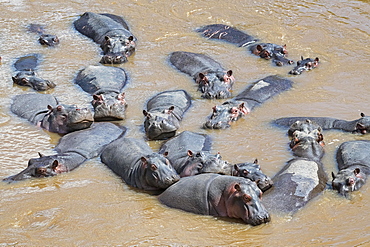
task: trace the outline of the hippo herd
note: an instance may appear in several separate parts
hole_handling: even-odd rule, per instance
[[[30,93],[14,96],[11,111],[18,116],[48,131],[58,133],[62,136],[54,150],[56,154],[47,156],[40,154],[38,158],[29,159],[27,168],[15,175],[2,179],[6,182],[18,181],[34,177],[48,177],[71,171],[87,160],[97,157],[128,185],[142,190],[154,192],[160,202],[167,206],[198,214],[237,218],[251,225],[259,225],[271,221],[270,212],[293,214],[328,187],[328,178],[320,161],[324,154],[323,130],[337,129],[365,135],[370,129],[370,118],[362,114],[360,119],[352,121],[320,117],[292,117],[276,119],[273,124],[287,129],[293,158],[272,178],[264,175],[257,161],[234,164],[223,160],[220,153],[212,151],[212,140],[209,135],[186,131],[176,133],[186,112],[192,105],[190,94],[182,89],[161,92],[149,99],[143,110],[143,130],[145,139],[125,138],[126,128],[107,121],[124,120],[127,106],[124,89],[128,80],[124,68],[103,65],[125,63],[135,51],[137,38],[132,34],[125,20],[119,16],[105,13],[101,14],[85,12],[73,24],[76,30],[101,46],[102,54],[101,65],[87,66],[76,73],[74,83],[91,96],[92,109],[62,104],[51,94]],[[232,70],[227,69],[208,55],[183,51],[174,51],[168,55],[168,62],[171,67],[193,78],[203,99],[227,99],[223,104],[215,106],[203,125],[203,129],[225,129],[231,127],[232,123],[250,113],[252,109],[279,94],[292,88],[293,81],[277,75],[268,76],[252,83],[232,98],[232,87],[236,82]],[[338,174],[332,173],[332,188],[348,198],[351,191],[359,190],[370,173],[369,141],[352,141],[341,144],[337,151]],[[275,66],[292,65],[293,61],[287,58],[286,46],[260,42],[249,34],[223,24],[213,24],[196,29],[202,37],[221,40],[240,47],[246,47],[250,53],[272,62]],[[40,54],[30,54],[17,59],[14,64],[16,72],[12,82],[22,86],[27,86],[37,91],[45,91],[58,85],[37,76],[36,72],[40,59]],[[41,25],[31,24],[28,30],[39,35],[39,43],[48,46],[57,46],[60,40],[54,35],[47,34]],[[301,58],[289,74],[298,75],[319,66],[319,58]],[[144,139],[150,140],[161,140],[162,144],[158,152],[154,152]]]

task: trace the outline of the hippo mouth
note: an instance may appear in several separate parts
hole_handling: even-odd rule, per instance
[[[249,218],[248,216],[246,219],[243,219],[246,223],[251,225],[254,226],[260,225],[264,223],[267,223],[271,221],[271,219],[270,215],[266,212],[264,212],[260,214],[255,215],[252,217],[250,217],[252,215],[248,206],[246,205],[245,204],[245,209],[248,214]]]

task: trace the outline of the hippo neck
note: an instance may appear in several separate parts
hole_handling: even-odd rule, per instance
[[[348,121],[344,120],[336,119],[333,121],[332,128],[337,129],[338,129],[350,132],[354,131],[356,129],[356,125],[359,120]]]

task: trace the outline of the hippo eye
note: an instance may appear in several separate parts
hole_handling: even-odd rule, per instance
[[[247,203],[251,201],[252,199],[252,197],[250,195],[246,194],[244,194],[243,197],[244,202]]]

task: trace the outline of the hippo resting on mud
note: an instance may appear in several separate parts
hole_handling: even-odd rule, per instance
[[[41,45],[50,46],[55,46],[59,44],[59,40],[57,36],[56,35],[48,34],[45,33],[45,30],[43,26],[38,24],[31,24],[28,26],[28,30],[39,35],[39,39],[38,40]]]
[[[262,193],[255,183],[247,179],[227,175],[209,174],[198,174],[200,175],[181,178],[180,181],[174,184],[164,191],[158,198],[160,202],[169,207],[180,209],[192,213],[206,215],[218,216],[242,219],[245,223],[253,225],[259,225],[270,221],[270,215],[261,202]]]
[[[203,54],[194,53],[181,51],[177,51],[170,54],[169,59],[171,64],[180,71],[187,74],[192,77],[198,85],[198,90],[202,92],[202,97],[209,99],[222,99],[231,97],[231,92],[230,92],[235,81],[235,79],[231,70],[226,71],[221,65],[210,57]]]
[[[104,146],[108,144],[120,136],[125,134],[127,128],[123,127],[119,127],[111,123],[94,123],[91,128],[77,131],[67,134],[60,139],[58,144],[55,148],[56,153],[58,154],[46,156],[39,154],[40,158],[34,158],[29,160],[27,168],[21,172],[17,174],[4,179],[4,181],[9,182],[23,180],[33,177],[48,177],[71,171],[79,166],[87,160],[98,156],[101,152]]]
[[[203,173],[213,173],[236,176],[243,177],[256,182],[259,188],[264,191],[272,186],[272,180],[261,171],[260,167],[257,163],[257,159],[254,163],[242,163],[233,165],[226,161],[224,161],[219,153],[213,154],[210,152],[212,146],[211,139],[208,135],[196,133],[188,131],[183,131],[183,132],[163,143],[158,153],[168,153],[167,157],[178,174],[182,177],[197,175]]]
[[[39,64],[40,56],[39,54],[33,54],[18,58],[14,64],[15,70],[19,72],[15,75],[12,79],[15,84],[22,86],[27,86],[32,88],[37,91],[45,91],[53,88],[56,86],[53,82],[40,78],[35,72]]]
[[[145,131],[148,139],[153,140],[161,140],[169,138],[175,135],[181,121],[186,110],[190,107],[191,103],[191,97],[186,91],[182,90],[174,90],[170,91],[165,91],[158,94],[151,98],[147,103],[146,110],[142,110],[145,117],[144,124]]]
[[[26,119],[35,125],[39,126],[49,131],[61,134],[65,134],[74,131],[84,129],[90,127],[93,122],[92,112],[86,108],[79,108],[76,106],[59,104],[56,98],[48,94],[31,93],[29,94],[24,94],[15,96],[11,105],[11,111],[20,117]]]
[[[82,34],[90,38],[95,42],[100,45],[104,55],[100,62],[104,64],[119,64],[127,62],[127,57],[131,56],[135,49],[135,43],[136,39],[129,30],[128,26],[123,18],[119,16],[111,14],[98,14],[89,12],[85,12],[81,17],[74,22],[74,28]]]
[[[267,60],[271,59],[277,66],[281,66],[287,64],[293,64],[294,62],[286,58],[287,51],[286,50],[286,45],[282,46],[270,43],[258,43],[257,44],[258,40],[246,33],[229,26],[222,24],[212,24],[200,28],[195,31],[201,33],[203,37],[210,39],[214,39],[223,40],[227,42],[235,45],[239,47],[248,47],[251,53]]]
[[[108,120],[121,120],[125,118],[127,104],[125,100],[125,93],[122,91],[127,82],[127,76],[125,70],[117,67],[95,66],[91,65],[79,71],[74,81],[77,84],[86,92],[93,96],[92,104],[94,108],[94,117],[95,121]]]
[[[250,85],[243,91],[233,98],[223,103],[222,105],[214,106],[212,114],[208,118],[206,122],[203,127],[210,129],[224,129],[230,127],[231,123],[238,120],[245,115],[246,115],[255,107],[260,105],[269,99],[281,93],[281,92],[289,90],[292,86],[293,82],[287,79],[275,75],[266,77]]]
[[[370,173],[370,141],[366,140],[358,140],[356,141],[350,141],[342,143],[338,148],[336,156],[339,170],[337,174],[332,173],[333,178],[332,183],[333,189],[338,191],[342,195],[349,198],[350,192],[357,191],[366,183],[367,177]]]
[[[149,191],[160,191],[165,189],[180,179],[179,175],[175,171],[166,157],[166,154],[162,154],[154,153],[146,142],[143,140],[122,137],[109,144],[103,151],[101,155],[101,161],[109,167],[114,172],[119,176],[130,186]]]
[[[292,117],[280,118],[273,121],[273,123],[279,126],[286,127],[290,126],[297,121],[304,121],[308,119],[314,122],[320,126],[324,130],[336,129],[341,130],[348,132],[354,133],[365,134],[370,131],[370,118],[363,113],[361,113],[361,118],[351,121],[343,120],[334,118],[324,117]]]

